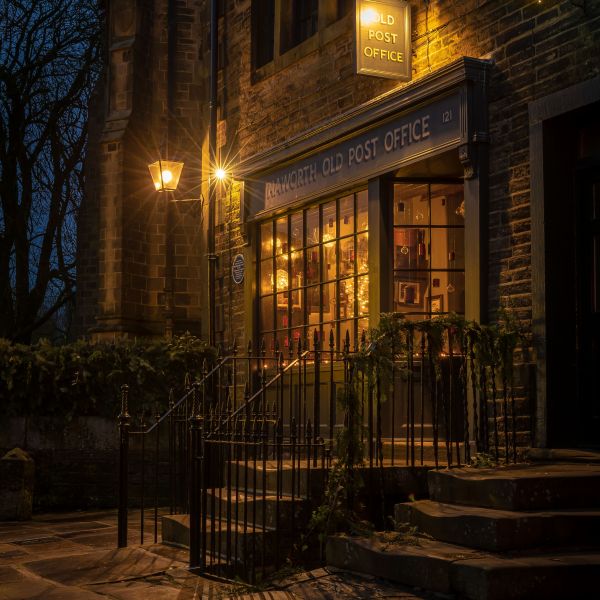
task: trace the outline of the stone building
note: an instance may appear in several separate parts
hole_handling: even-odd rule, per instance
[[[563,446],[598,440],[600,414],[592,399],[599,397],[600,281],[600,1],[410,0],[409,31],[402,30],[398,2],[231,0],[219,3],[217,161],[229,175],[216,189],[215,339],[227,346],[264,338],[267,347],[288,347],[292,339],[329,336],[331,329],[338,345],[349,332],[352,343],[385,312],[398,311],[420,318],[452,311],[480,321],[493,320],[502,305],[515,313],[530,334],[529,345],[519,357],[520,402],[530,416],[518,424],[525,444]],[[78,332],[101,339],[188,331],[208,336],[207,237],[209,186],[215,167],[209,159],[210,2],[203,0],[112,0],[108,3],[106,75],[96,97],[87,170],[87,199],[81,216],[78,285]],[[178,190],[171,194],[155,192],[147,167],[161,156],[185,162]],[[375,11],[366,25],[356,4]],[[380,76],[382,67],[404,70],[404,75]],[[367,58],[369,74],[356,73]],[[361,46],[354,37],[361,30],[366,37]]]

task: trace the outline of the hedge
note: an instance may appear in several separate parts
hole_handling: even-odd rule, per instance
[[[0,416],[59,416],[69,419],[75,416],[93,416],[116,417],[120,407],[120,389],[123,384],[129,384],[130,411],[165,409],[172,388],[176,395],[182,395],[187,372],[192,378],[199,377],[204,359],[211,360],[215,352],[203,341],[189,334],[171,340],[123,340],[113,343],[93,343],[81,341],[64,345],[53,345],[46,340],[30,346],[15,344],[0,338]]]

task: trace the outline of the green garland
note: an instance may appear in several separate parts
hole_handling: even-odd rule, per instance
[[[367,339],[363,338],[357,352],[347,354],[349,380],[338,394],[338,405],[346,416],[346,422],[337,439],[337,458],[330,473],[323,503],[313,513],[307,537],[316,532],[322,546],[328,535],[337,532],[351,533],[368,527],[360,516],[360,508],[357,504],[357,492],[363,485],[359,469],[364,465],[360,418],[361,410],[360,373],[372,391],[379,381],[381,401],[390,396],[394,373],[408,372],[408,367],[402,367],[402,361],[406,361],[412,340],[425,336],[427,355],[431,360],[436,379],[441,379],[441,358],[450,334],[454,348],[465,353],[471,346],[476,369],[483,369],[488,378],[474,378],[478,392],[487,381],[495,382],[498,373],[502,378],[505,402],[508,389],[512,390],[514,352],[524,337],[521,325],[508,310],[500,310],[498,324],[482,325],[453,314],[416,322],[405,319],[404,315],[397,313],[382,313],[378,327],[370,331]],[[466,386],[468,373],[463,369],[460,374]],[[482,457],[475,457],[475,465]]]

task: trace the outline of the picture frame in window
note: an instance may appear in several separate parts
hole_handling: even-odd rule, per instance
[[[303,289],[295,289],[290,292],[291,296],[291,302],[292,310],[302,310],[302,295]]]
[[[421,285],[419,281],[395,281],[395,297],[397,298],[399,303],[409,306],[420,306],[422,302]]]
[[[444,295],[434,295],[430,297],[430,310],[432,314],[444,313]]]

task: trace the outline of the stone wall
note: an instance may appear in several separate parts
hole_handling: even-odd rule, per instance
[[[23,418],[9,418],[0,423],[0,456],[16,447],[26,450],[34,463],[33,511],[38,512],[57,510],[81,510],[91,508],[114,508],[118,507],[119,481],[119,433],[117,420],[97,417],[77,417],[67,422],[63,419],[48,417],[38,417],[27,420]],[[128,471],[128,502],[130,507],[140,507],[141,489],[142,455],[144,459],[144,502],[147,507],[154,503],[154,474],[156,439],[154,433],[146,436],[143,455],[140,435],[129,436]],[[169,470],[169,444],[167,428],[163,426],[159,438],[159,460],[158,497],[160,506],[168,506],[171,496]],[[138,430],[140,423],[139,418],[132,418],[131,430]],[[146,428],[151,419],[146,418]]]
[[[48,417],[41,417],[36,419],[12,418],[4,419],[0,425],[0,451],[1,455],[15,447],[25,449],[34,460],[35,468],[33,506],[35,512],[57,509],[83,509],[93,507],[116,507],[118,499],[118,433],[116,420],[90,417],[74,419],[65,425],[65,421]]]
[[[203,126],[206,102],[203,68],[199,58],[205,35],[200,35],[202,6],[191,0],[177,2],[178,18],[175,48],[173,114],[167,120],[167,1],[114,0],[108,3],[107,24],[107,60],[106,75],[98,91],[99,100],[91,107],[91,123],[102,122],[91,131],[86,194],[79,229],[79,260],[76,335],[92,335],[100,339],[111,339],[117,336],[163,335],[165,326],[166,202],[172,200],[174,223],[172,237],[174,258],[175,332],[191,331],[199,334],[202,309],[200,302],[202,283],[200,269],[204,254],[201,232],[203,206],[201,181]],[[155,192],[146,166],[161,157],[182,160],[185,166],[177,193],[171,196]]]

